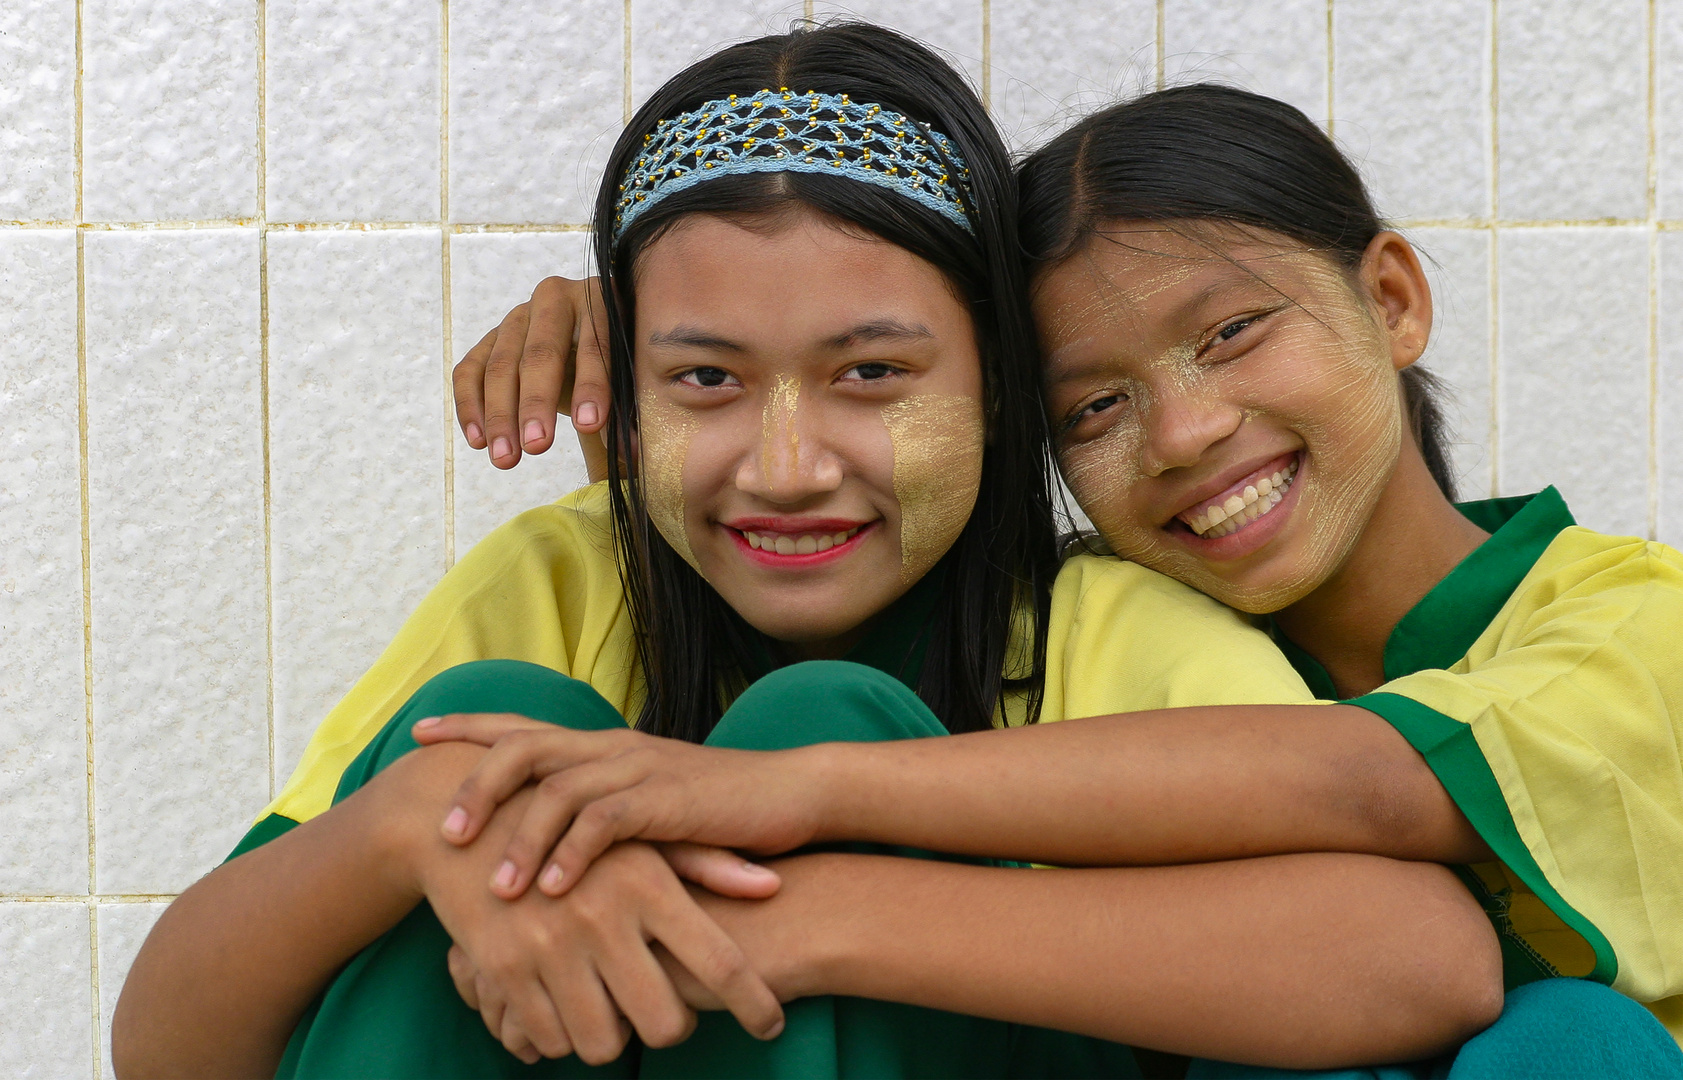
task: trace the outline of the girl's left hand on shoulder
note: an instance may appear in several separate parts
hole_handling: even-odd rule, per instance
[[[657,841],[678,875],[724,896],[759,899],[777,892],[777,874],[722,848],[778,855],[813,841],[817,830],[819,786],[801,751],[740,751],[698,745],[628,730],[576,731],[510,714],[456,714],[419,721],[412,732],[423,745],[462,740],[490,748],[462,784],[440,829],[446,840],[462,846],[474,840],[500,804],[531,783],[536,789],[491,882],[492,892],[508,900],[522,895],[535,879],[543,893],[558,897],[566,893],[596,858],[617,842],[633,839]]]

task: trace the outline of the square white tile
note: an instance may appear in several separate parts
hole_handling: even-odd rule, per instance
[[[1491,5],[1487,0],[1441,0],[1411,8],[1408,19],[1399,18],[1396,6],[1378,0],[1344,0],[1334,5],[1334,132],[1342,148],[1360,166],[1382,215],[1398,219],[1483,219],[1489,215],[1491,136],[1490,55]]]
[[[93,1011],[88,906],[80,903],[0,902],[0,953],[7,961],[0,973],[0,1075],[11,1077],[90,1077],[94,1075]]]
[[[248,217],[256,211],[257,113],[256,0],[204,4],[198,0],[84,0],[83,149],[84,205],[88,220],[208,220]]]
[[[458,235],[451,239],[451,268],[453,356],[459,359],[515,305],[527,299],[537,282],[553,273],[577,278],[586,270],[590,233],[491,233]],[[454,448],[454,540],[458,558],[500,523],[531,507],[550,502],[588,482],[583,458],[569,421],[564,416],[557,421],[555,445],[541,456],[524,455],[513,470],[502,471],[492,466],[485,452],[471,449],[457,426],[452,433]]]
[[[1656,414],[1657,424],[1655,454],[1657,467],[1656,516],[1656,535],[1658,539],[1675,547],[1683,548],[1683,233],[1661,233],[1658,252],[1660,271],[1659,343]]]
[[[75,80],[77,60],[75,48],[76,6],[74,0],[13,0],[0,8],[0,219],[69,221],[75,216]]]
[[[76,239],[70,230],[0,231],[0,413],[9,419],[0,428],[0,613],[0,741],[9,748],[0,772],[0,804],[7,808],[7,827],[0,831],[0,892],[44,895],[84,892],[88,889],[86,742],[76,328]]]
[[[266,214],[270,221],[437,221],[440,216],[441,41],[442,10],[438,0],[396,0],[376,5],[348,7],[333,0],[270,0],[266,7]]]
[[[97,889],[102,892],[175,893],[222,860],[268,797],[268,673],[258,236],[254,229],[98,231],[86,236],[88,432]]]
[[[1659,217],[1675,219],[1683,216],[1683,0],[1656,0],[1654,7],[1656,25],[1653,29],[1655,65],[1656,202]]]
[[[1493,487],[1491,441],[1493,435],[1490,294],[1491,232],[1481,229],[1424,228],[1409,231],[1410,238],[1418,245],[1434,296],[1434,329],[1421,365],[1446,384],[1440,405],[1453,437],[1452,454],[1461,499],[1489,498]]]
[[[309,736],[331,708],[381,652],[408,614],[444,572],[444,452],[446,359],[442,334],[442,245],[440,232],[430,230],[276,232],[268,243],[275,765],[277,784],[290,775]]]
[[[1648,527],[1648,231],[1641,227],[1511,228],[1498,234],[1500,339],[1498,380],[1499,488],[1503,495],[1531,492],[1552,484],[1559,487],[1581,525],[1616,534],[1644,535]]]
[[[625,64],[623,0],[577,0],[563,4],[535,5],[518,0],[458,0],[450,5],[449,209],[452,222],[588,223],[603,166],[623,124]]]
[[[1561,4],[1545,0],[1506,0],[1497,7],[1498,214],[1504,220],[1583,220],[1645,217],[1647,210],[1647,4],[1642,0],[1609,0],[1595,4]]]
[[[997,122],[1013,150],[1031,150],[1090,111],[1156,88],[1156,0],[1122,0],[1101,3],[1094,0],[1050,6],[1035,0],[993,0],[989,9],[992,110]]]
[[[785,33],[804,13],[805,5],[799,0],[742,0],[725,6],[705,0],[631,0],[631,105],[634,112],[665,81],[694,62],[713,53],[725,45],[770,34]]]
[[[1165,73],[1170,85],[1212,80],[1232,83],[1289,102],[1320,124],[1327,119],[1327,4],[1322,0],[1276,0],[1267,4],[1241,0],[1163,0]]]

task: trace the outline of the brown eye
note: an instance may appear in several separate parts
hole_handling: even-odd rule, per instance
[[[860,381],[879,381],[895,374],[900,370],[893,365],[885,362],[869,362],[854,366],[845,373],[844,378]]]
[[[1245,318],[1226,325],[1217,332],[1216,338],[1220,341],[1227,341],[1231,340],[1257,320],[1253,318]]]
[[[734,377],[728,372],[722,369],[714,367],[701,367],[689,371],[680,376],[680,381],[692,386],[704,388],[710,388],[722,386],[735,381]]]

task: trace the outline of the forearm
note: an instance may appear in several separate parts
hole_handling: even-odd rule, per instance
[[[786,884],[778,897],[759,906],[709,899],[724,928],[791,993],[872,997],[1060,1029],[1198,1057],[1295,1068],[1321,1068],[1420,1058],[1457,1044],[1495,1019],[1503,1000],[1499,950],[1487,920],[1459,883],[1441,866],[1326,853],[1180,867],[1077,870],[1009,870],[899,858],[838,855],[804,856],[779,864]]]
[[[799,751],[823,793],[819,839],[875,841],[953,852],[1071,865],[1159,865],[1310,851],[1356,852],[1443,862],[1470,862],[1491,856],[1418,753],[1382,719],[1353,705],[1275,705],[1190,708],[1083,719],[944,738],[872,744],[830,744]]]
[[[436,822],[456,784],[479,755],[477,747],[436,748],[396,763],[367,787],[326,813],[217,869],[187,890],[165,912],[136,957],[113,1018],[113,1058],[124,1078],[164,1075],[236,1077],[272,1075],[299,1016],[342,965],[411,910],[423,895],[409,855],[416,837],[436,839]],[[436,807],[414,797],[417,791],[436,792]]]

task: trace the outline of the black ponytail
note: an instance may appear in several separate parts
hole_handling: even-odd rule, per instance
[[[1083,248],[1106,221],[1220,220],[1272,231],[1330,255],[1349,272],[1358,268],[1369,243],[1384,227],[1356,170],[1326,135],[1297,108],[1276,99],[1217,84],[1197,84],[1158,91],[1088,116],[1026,159],[1019,169],[1022,243],[1032,267],[1053,266]],[[1448,433],[1438,397],[1442,383],[1416,364],[1400,372],[1411,428],[1429,471],[1447,496],[1454,499],[1454,479],[1448,449]]]

